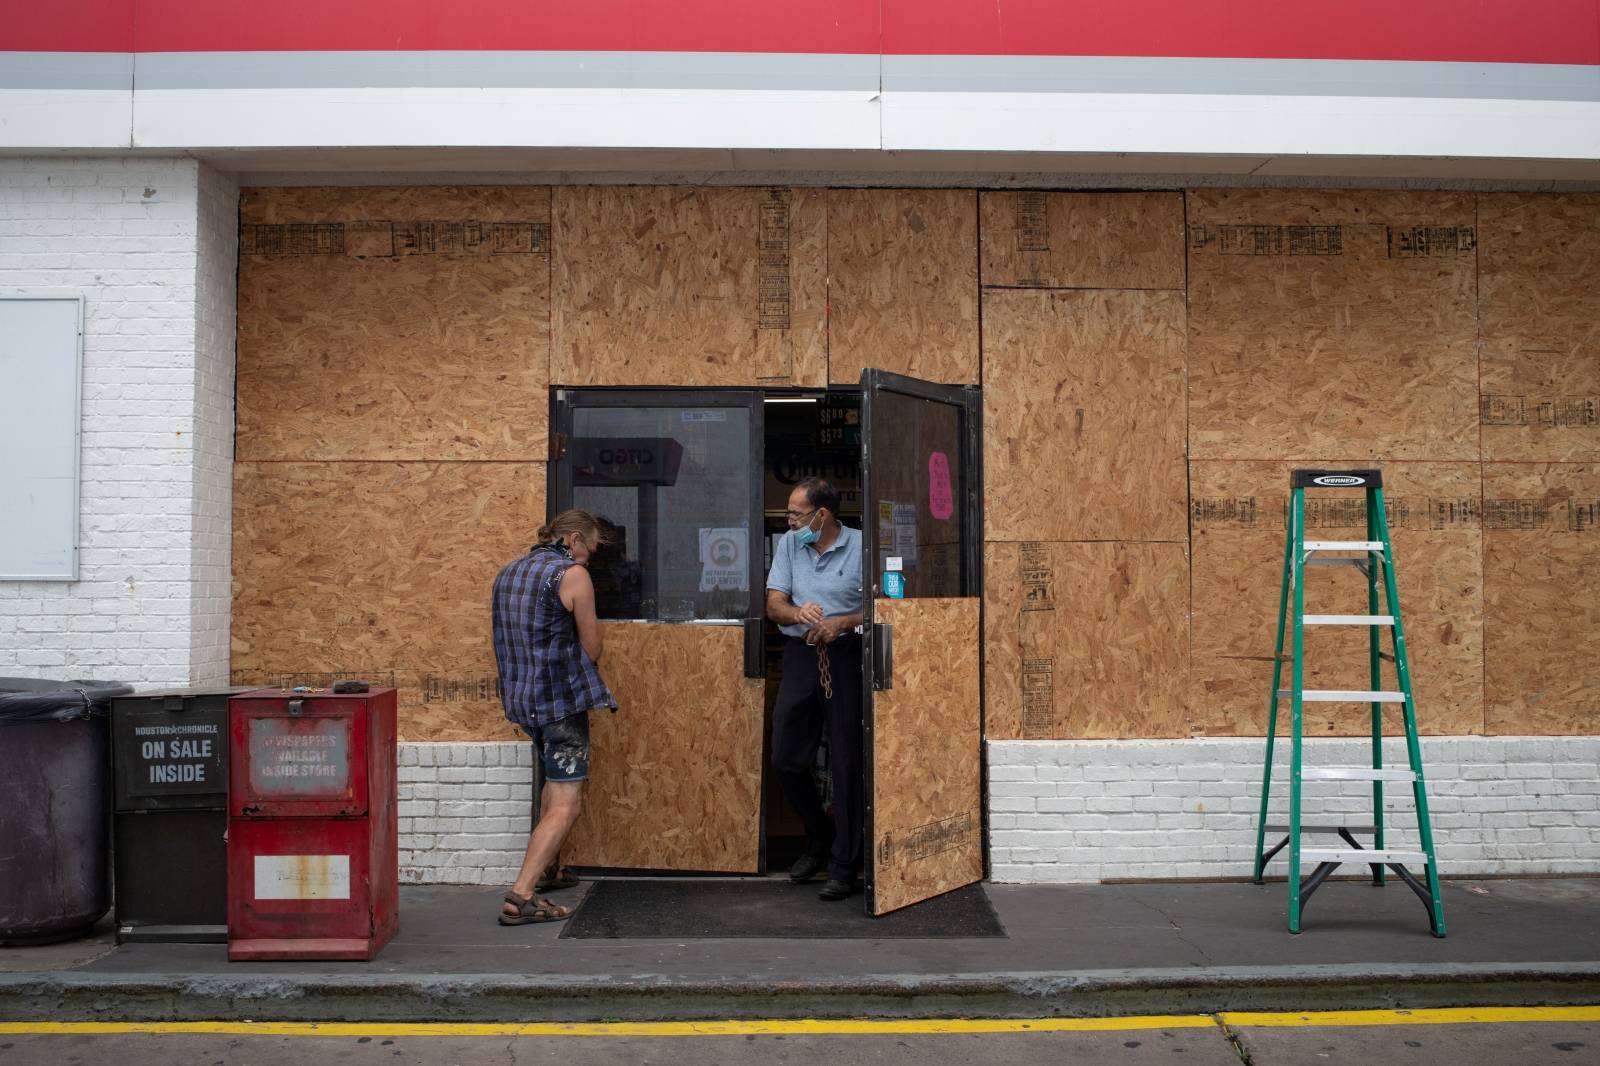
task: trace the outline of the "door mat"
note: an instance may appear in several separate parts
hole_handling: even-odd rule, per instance
[[[796,886],[785,879],[756,880],[604,880],[593,883],[576,913],[567,921],[561,938],[677,939],[724,938],[810,938],[814,939],[965,938],[1006,937],[1005,931],[981,885],[969,886],[877,918],[866,915],[861,894],[833,903],[817,899],[821,881]]]

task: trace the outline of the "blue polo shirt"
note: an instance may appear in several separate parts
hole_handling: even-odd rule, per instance
[[[776,548],[766,587],[787,594],[796,607],[809,602],[818,603],[827,617],[856,613],[863,609],[861,531],[842,525],[839,534],[827,551],[819,554],[813,546],[800,546],[792,530],[783,537]],[[801,623],[779,627],[786,636],[803,637],[809,628]]]

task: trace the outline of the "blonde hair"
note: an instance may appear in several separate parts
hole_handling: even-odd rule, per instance
[[[604,530],[596,516],[586,510],[570,509],[560,513],[547,524],[537,530],[536,536],[538,544],[552,544],[559,540],[565,540],[574,534],[582,534],[593,549],[610,542],[610,537]]]

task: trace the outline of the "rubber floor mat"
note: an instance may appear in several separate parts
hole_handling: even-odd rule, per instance
[[[744,938],[827,938],[846,939],[1006,937],[1006,933],[981,885],[972,885],[877,918],[866,915],[861,894],[830,903],[818,899],[819,882],[795,886],[784,879],[752,880],[621,880],[594,881],[577,912],[567,922],[561,938],[677,939]]]

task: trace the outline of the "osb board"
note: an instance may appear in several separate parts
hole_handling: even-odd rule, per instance
[[[553,270],[552,379],[561,385],[823,385],[826,381],[827,325],[826,249],[828,228],[824,190],[780,188],[562,187],[555,189],[555,257]]]
[[[842,384],[856,383],[864,366],[944,383],[977,384],[979,371],[976,193],[970,190],[859,190],[828,191],[829,381]]]
[[[986,191],[980,193],[981,275],[984,286],[1103,289],[1182,289],[1184,285],[1184,206],[1182,193],[1176,191],[1095,193],[1026,191]]]
[[[992,540],[1183,540],[1186,536],[1184,295],[1180,292],[986,290],[984,296],[985,536]]]
[[[1600,734],[1600,656],[1596,655],[1600,618],[1600,464],[1484,464],[1484,574],[1487,731],[1492,734]]]
[[[1449,192],[1336,192],[1301,190],[1191,190],[1188,194],[1190,456],[1207,459],[1305,459],[1325,455],[1435,461],[1479,458],[1473,195]]]
[[[1482,331],[1482,441],[1485,460],[1600,460],[1600,194],[1495,193],[1479,195],[1479,284]]]
[[[544,460],[547,451],[550,192],[540,187],[254,188],[242,193],[237,348],[237,456],[242,460]]]
[[[762,761],[763,681],[744,678],[742,627],[618,622],[602,624],[604,647],[599,669],[620,703],[617,714],[591,714],[591,765],[583,812],[561,857],[570,865],[755,874],[759,863]]]
[[[874,601],[875,622],[894,626],[893,687],[872,693],[872,839],[868,842],[874,885],[873,914],[882,914],[974,882],[982,878],[981,759],[982,734],[979,677],[979,599],[878,599]]]
[[[1197,462],[1192,464],[1193,620],[1193,691],[1190,718],[1199,734],[1258,736],[1266,732],[1275,631],[1282,576],[1290,471],[1295,465],[1350,469],[1360,462],[1325,460],[1302,464],[1263,462]],[[1389,463],[1380,463],[1421,733],[1440,735],[1479,734],[1484,730],[1483,667],[1483,589],[1480,470],[1477,463]],[[1370,690],[1367,628],[1314,625],[1305,629],[1306,688]],[[1362,489],[1307,491],[1307,539],[1364,540],[1366,506]],[[1304,609],[1311,614],[1368,614],[1366,577],[1350,567],[1308,569]],[[1369,735],[1369,705],[1308,703],[1303,706],[1306,735]],[[1386,730],[1397,732],[1400,718],[1397,704],[1385,711]],[[1385,663],[1381,689],[1397,688],[1392,666]],[[1280,731],[1289,729],[1286,703],[1280,709]],[[1388,613],[1380,582],[1379,613]],[[1380,648],[1391,651],[1387,632]]]
[[[991,740],[1179,737],[1189,735],[1186,703],[1189,690],[1189,569],[1186,545],[1159,543],[1026,543],[987,543],[985,569],[985,733]]]
[[[490,600],[492,581],[502,565],[526,551],[545,516],[545,466],[533,463],[245,463],[234,468],[232,675],[236,684],[288,679],[313,683],[328,677],[392,677],[399,690],[400,734],[404,740],[485,740],[517,738],[522,734],[503,720],[491,634]]]

